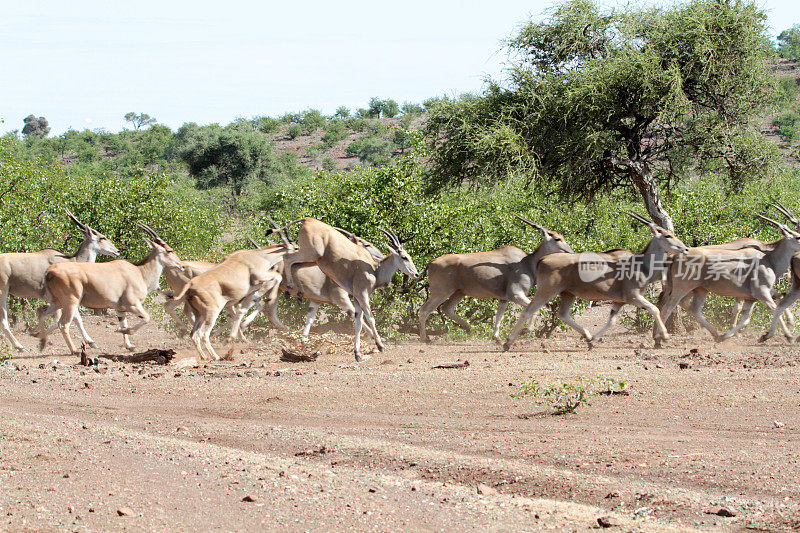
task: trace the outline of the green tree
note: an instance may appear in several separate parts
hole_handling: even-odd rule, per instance
[[[265,136],[258,132],[229,127],[225,128],[215,125],[200,127],[193,123],[182,125],[177,134],[180,147],[178,153],[181,159],[185,161],[192,176],[196,179],[198,187],[204,189],[221,186],[228,186],[233,196],[239,196],[249,179],[257,179],[268,181],[270,168],[274,164],[271,143]]]
[[[37,117],[32,114],[24,118],[24,126],[22,130],[22,134],[30,138],[41,138],[47,136],[50,130],[48,122],[45,117]]]
[[[510,172],[533,176],[556,187],[564,196],[592,198],[601,192],[621,187],[633,188],[640,194],[652,219],[670,229],[673,221],[661,203],[660,186],[672,184],[694,171],[721,169],[731,185],[740,185],[746,178],[771,171],[777,160],[775,145],[760,135],[755,115],[769,107],[774,96],[774,76],[770,69],[773,53],[767,37],[765,12],[749,0],[694,0],[674,6],[645,8],[633,7],[603,11],[590,0],[568,0],[556,6],[546,21],[529,23],[507,44],[515,59],[507,86],[491,82],[483,95],[442,100],[432,108],[425,132],[433,150],[433,183],[439,185],[465,180],[502,179]]]
[[[142,127],[146,127],[156,123],[156,118],[151,116],[146,113],[139,113],[129,112],[124,115],[125,120],[133,125],[135,131],[139,131]]]
[[[254,123],[257,130],[265,134],[268,134],[276,132],[280,126],[280,121],[274,118],[266,116],[261,117],[254,118]]]
[[[800,25],[794,25],[792,28],[782,31],[777,38],[777,50],[781,57],[800,61]]]
[[[396,101],[391,99],[382,100],[376,97],[372,97],[369,102],[369,106],[364,115],[369,118],[378,118],[382,117],[387,118],[396,117],[399,113],[399,107]]]
[[[339,106],[336,110],[335,114],[334,116],[338,118],[345,119],[349,118],[351,112],[349,108],[345,106]]]
[[[417,116],[422,114],[426,111],[422,105],[411,103],[405,102],[400,109],[403,115],[410,116]]]

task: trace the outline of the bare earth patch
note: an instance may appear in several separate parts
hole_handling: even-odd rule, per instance
[[[305,363],[280,362],[281,348],[274,341],[233,346],[232,361],[193,366],[187,358],[194,355],[189,343],[148,325],[136,338],[140,348],[174,348],[178,353],[170,365],[102,360],[98,367],[81,367],[75,357],[64,355],[63,341],[56,336],[44,355],[32,351],[0,365],[0,530],[240,530],[421,529],[476,530],[599,529],[597,518],[608,517],[626,530],[765,530],[800,528],[800,383],[797,379],[800,350],[777,342],[757,346],[755,333],[716,346],[700,333],[655,351],[648,337],[616,333],[591,352],[571,331],[546,340],[524,339],[508,354],[489,342],[396,344],[359,366],[341,349]],[[627,381],[630,396],[597,396],[571,416],[551,416],[532,402],[509,397],[523,380],[562,381],[599,375]],[[86,317],[87,327],[105,351],[123,355],[120,339],[105,325],[117,322],[111,317]],[[436,365],[469,360],[465,368],[431,368]],[[736,516],[720,516],[720,508]]]

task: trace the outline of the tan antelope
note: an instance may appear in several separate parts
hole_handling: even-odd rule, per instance
[[[573,252],[561,235],[532,222],[526,218],[516,215],[523,222],[539,230],[542,235],[542,242],[531,255],[514,246],[504,246],[491,251],[473,253],[449,254],[436,258],[428,264],[429,296],[420,309],[419,335],[422,341],[428,341],[426,326],[429,317],[441,304],[444,314],[468,331],[472,328],[470,324],[456,313],[455,309],[464,297],[499,300],[494,320],[493,340],[500,342],[499,331],[503,316],[511,301],[525,307],[530,303],[529,292],[536,283],[536,266],[541,258],[553,252]]]
[[[654,235],[643,252],[639,254],[631,254],[618,250],[607,253],[555,253],[547,255],[539,261],[536,271],[537,289],[530,303],[521,314],[503,346],[507,351],[528,322],[532,320],[541,307],[557,296],[561,297],[558,312],[558,317],[581,334],[590,344],[597,340],[615,323],[621,308],[628,303],[646,310],[654,317],[659,337],[666,340],[669,336],[659,314],[659,309],[644,296],[644,291],[650,283],[660,280],[666,265],[667,255],[671,253],[687,254],[689,248],[671,232],[633,212],[626,213],[648,226]],[[591,301],[612,301],[611,312],[607,323],[594,335],[574,321],[570,312],[576,298]]]
[[[69,328],[74,318],[86,344],[96,346],[84,327],[79,314],[79,306],[97,309],[116,309],[119,322],[118,332],[122,334],[125,347],[131,351],[134,347],[128,337],[148,322],[150,317],[143,305],[148,293],[158,289],[159,280],[164,266],[180,267],[180,260],[173,250],[148,226],[140,223],[136,225],[152,238],[145,240],[152,249],[144,260],[137,265],[123,259],[102,263],[57,263],[48,268],[45,276],[47,296],[63,314],[57,323],[72,354],[79,353],[70,337]],[[140,322],[128,328],[126,313],[132,313],[140,317]],[[43,321],[40,325],[40,347],[45,345],[49,331],[44,330]]]
[[[330,303],[335,305],[350,318],[354,318],[355,309],[347,292],[322,272],[315,263],[296,263],[292,265],[295,287],[291,289],[287,288],[283,279],[279,291],[301,299],[309,299],[309,309],[302,332],[302,337],[306,339],[314,322],[320,305]],[[289,331],[277,315],[279,299],[268,299],[267,304],[263,307],[259,305],[242,322],[241,329],[245,329],[260,311],[267,316],[271,323],[281,331]],[[382,260],[385,256],[376,246],[350,232],[340,228],[334,227],[352,242],[366,249],[376,261]],[[288,243],[289,237],[270,219],[275,232],[281,235],[281,239]],[[248,240],[258,249],[262,247],[252,239]],[[283,266],[281,262],[279,272],[283,275]]]
[[[15,349],[22,351],[23,347],[11,332],[8,320],[7,298],[9,294],[23,298],[45,299],[45,273],[50,265],[61,262],[94,262],[98,255],[118,256],[119,252],[114,244],[102,234],[79,221],[67,208],[66,213],[71,219],[84,233],[84,239],[74,255],[67,255],[54,249],[45,249],[37,252],[25,253],[0,253],[0,327]]]
[[[789,274],[791,281],[791,288],[778,304],[773,314],[771,322],[766,332],[759,338],[759,342],[763,342],[774,336],[778,323],[791,343],[795,343],[797,339],[792,337],[787,326],[783,321],[784,317],[788,318],[790,326],[793,318],[789,308],[800,296],[800,254],[795,253],[791,258],[789,268]],[[770,205],[780,212],[800,231],[800,220],[784,206],[779,201],[775,201]],[[768,244],[768,249],[761,249],[764,251],[773,250],[780,241]],[[773,299],[776,296],[773,290]],[[737,300],[737,303],[742,300]]]
[[[317,312],[321,304],[334,304],[350,318],[354,318],[355,309],[348,293],[330,278],[314,263],[297,263],[292,266],[295,283],[295,288],[289,291],[283,283],[280,289],[294,296],[301,296],[309,300],[309,307],[302,332],[303,338],[307,337],[316,318]],[[266,304],[262,311],[278,329],[285,331],[289,329],[281,321],[277,315],[278,299],[274,299]]]
[[[755,302],[760,301],[773,313],[777,307],[773,299],[774,285],[779,276],[788,268],[793,255],[800,250],[800,234],[786,226],[762,215],[758,216],[779,228],[784,237],[763,252],[756,248],[747,248],[740,250],[711,250],[703,248],[690,248],[687,256],[673,262],[670,266],[665,287],[665,295],[661,304],[661,318],[666,320],[680,301],[692,291],[698,294],[688,310],[712,335],[717,342],[731,337],[740,329],[748,324]],[[723,296],[743,299],[745,302],[741,320],[724,334],[720,334],[703,316],[702,309],[706,296],[710,292]],[[787,338],[792,336],[786,326],[782,324]]]
[[[175,308],[185,302],[190,305],[195,318],[191,336],[201,359],[220,359],[210,342],[211,331],[221,311],[227,307],[233,318],[229,339],[244,338],[240,327],[247,311],[263,296],[268,293],[268,300],[277,299],[279,285],[282,278],[277,269],[287,252],[295,248],[291,243],[284,242],[284,244],[265,247],[257,250],[242,250],[229,254],[222,262],[211,269],[191,279],[167,306]]]
[[[777,325],[783,313],[788,311],[789,307],[800,298],[800,254],[794,254],[790,261],[790,268],[791,288],[778,304],[773,314],[771,322],[766,332],[759,338],[759,342],[764,342],[774,336]],[[794,345],[800,337],[793,337],[791,334],[787,334],[788,341]],[[788,328],[784,328],[785,335]]]
[[[181,260],[181,267],[165,267],[163,274],[172,294],[164,294],[168,297],[164,305],[165,310],[178,328],[181,336],[188,334],[188,329],[185,322],[179,317],[174,306],[168,304],[173,296],[181,292],[186,284],[192,279],[216,266],[216,263],[201,261],[191,261]],[[184,314],[190,322],[194,323],[194,315],[189,305],[185,304],[183,308]]]
[[[413,278],[419,277],[416,267],[397,236],[391,229],[380,229],[389,239],[387,244],[391,253],[381,260],[377,262],[365,248],[352,242],[334,228],[314,218],[307,217],[294,221],[289,225],[302,222],[298,236],[298,251],[286,255],[284,259],[284,270],[287,281],[287,287],[294,288],[292,277],[292,264],[315,262],[323,272],[354,298],[355,312],[354,320],[355,324],[354,352],[356,361],[363,361],[369,358],[362,356],[360,348],[360,335],[362,327],[362,319],[366,322],[380,351],[386,350],[376,327],[370,304],[370,296],[378,288],[389,284],[393,276],[398,270]]]

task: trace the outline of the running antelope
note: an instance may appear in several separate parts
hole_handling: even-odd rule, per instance
[[[118,332],[122,334],[125,347],[130,350],[135,349],[128,337],[150,321],[150,316],[142,305],[148,293],[158,289],[159,280],[164,266],[180,267],[180,260],[173,250],[148,226],[138,223],[138,227],[150,236],[146,241],[152,249],[144,260],[137,265],[123,259],[102,263],[57,263],[48,268],[45,276],[47,297],[62,314],[57,324],[72,354],[80,353],[74,345],[69,333],[70,324],[74,318],[86,345],[97,346],[86,331],[79,314],[79,306],[97,309],[116,309],[119,322]],[[43,316],[40,316],[40,347],[45,345],[49,331],[43,329]],[[126,313],[135,313],[141,321],[129,328]]]
[[[503,347],[508,350],[522,331],[524,326],[534,318],[541,307],[557,296],[561,297],[558,312],[558,317],[581,334],[590,344],[599,339],[616,321],[620,309],[628,303],[647,310],[654,318],[659,338],[668,339],[668,334],[659,314],[659,309],[644,296],[644,291],[649,284],[661,279],[668,253],[688,254],[688,247],[671,232],[633,212],[626,213],[647,225],[654,235],[643,252],[636,254],[615,251],[611,253],[555,253],[547,255],[539,261],[536,271],[537,290],[532,300],[519,317]],[[570,313],[572,305],[576,298],[592,301],[612,301],[611,312],[607,323],[593,336],[584,328],[575,322]]]
[[[8,320],[7,299],[9,294],[19,297],[44,299],[46,291],[45,284],[45,273],[50,265],[62,262],[94,262],[98,255],[118,256],[119,252],[114,244],[102,234],[80,221],[66,208],[67,215],[84,233],[84,238],[75,254],[70,256],[56,250],[49,249],[28,253],[8,253],[0,254],[0,324],[5,335],[16,349],[22,351],[23,347],[11,332]]]
[[[748,324],[755,302],[760,301],[773,313],[777,307],[773,299],[773,288],[777,279],[789,266],[793,255],[800,250],[800,234],[787,226],[761,215],[757,215],[762,219],[776,226],[784,234],[782,238],[764,251],[754,248],[738,250],[712,250],[701,248],[690,248],[688,255],[670,264],[667,282],[661,308],[661,319],[666,320],[680,301],[692,290],[699,294],[689,310],[712,335],[717,342],[731,337],[740,329]],[[702,306],[709,291],[724,296],[745,299],[741,320],[725,333],[721,334],[703,317]],[[792,338],[788,328],[782,323],[786,336]]]
[[[561,235],[517,215],[520,220],[540,231],[542,235],[542,242],[531,255],[514,246],[506,246],[487,252],[448,254],[437,258],[430,262],[426,268],[429,280],[429,297],[420,309],[419,335],[422,341],[428,341],[426,326],[429,317],[441,304],[443,313],[469,332],[471,328],[469,323],[458,315],[455,310],[460,301],[465,297],[499,300],[494,320],[493,340],[500,342],[499,331],[503,316],[511,301],[525,307],[530,303],[529,292],[536,284],[536,266],[542,257],[555,252],[573,252]]]
[[[371,294],[378,288],[389,284],[398,270],[413,278],[418,278],[418,273],[416,267],[397,236],[391,229],[380,229],[389,239],[387,245],[391,253],[377,262],[365,248],[352,242],[333,227],[313,218],[308,217],[294,221],[290,224],[302,222],[298,236],[298,251],[286,255],[284,259],[284,269],[287,287],[294,288],[292,277],[292,264],[315,262],[323,272],[355,299],[355,325],[354,352],[356,361],[363,361],[370,358],[362,356],[360,348],[360,335],[362,327],[362,319],[367,323],[378,348],[382,353],[385,348],[376,327],[370,304]]]
[[[284,244],[270,246],[255,250],[242,250],[229,254],[222,262],[211,269],[191,279],[175,297],[165,305],[173,309],[185,302],[190,305],[195,318],[191,336],[201,359],[220,359],[210,342],[211,331],[221,311],[227,308],[233,317],[229,340],[234,340],[238,337],[244,338],[240,327],[246,312],[268,292],[268,301],[277,299],[279,285],[282,278],[277,269],[287,252],[295,248],[291,243],[284,242]]]

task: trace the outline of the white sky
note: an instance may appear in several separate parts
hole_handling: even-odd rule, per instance
[[[280,2],[233,0],[218,2],[175,0],[135,0],[128,2],[77,0],[29,0],[21,2],[4,1],[0,14],[0,121],[0,133],[22,128],[25,115],[46,116],[55,135],[68,129],[101,128],[116,132],[125,126],[123,115],[128,111],[145,112],[174,129],[186,122],[227,124],[238,116],[275,115],[315,108],[331,115],[339,105],[365,108],[371,96],[418,103],[433,96],[452,95],[479,90],[485,76],[500,77],[505,59],[501,40],[512,36],[525,21],[552,5],[553,1],[494,0],[490,2],[408,0],[400,2],[358,1],[310,1]],[[764,0],[775,34],[800,21],[800,3],[795,0]]]

